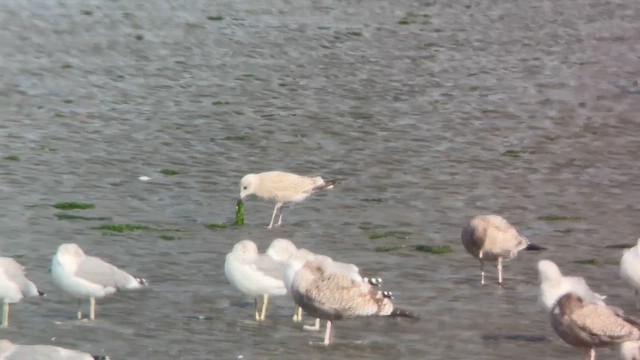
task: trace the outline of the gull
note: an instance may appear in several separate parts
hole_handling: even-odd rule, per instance
[[[588,303],[575,293],[570,292],[561,296],[557,301],[550,312],[550,319],[553,330],[569,345],[588,349],[588,359],[595,360],[595,347],[606,347],[640,339],[640,323],[616,312],[605,305]]]
[[[296,252],[285,264],[285,271],[283,277],[283,281],[288,293],[291,294],[291,286],[296,272],[308,261],[313,259],[316,255],[310,251],[303,248],[299,248]],[[296,304],[295,307],[293,319],[294,322],[298,322],[302,321],[302,308]],[[319,320],[315,322],[319,329]]]
[[[359,269],[356,265],[352,264],[334,261],[330,257],[313,253],[307,249],[301,248],[287,261],[285,265],[284,282],[288,292],[291,294],[291,285],[296,272],[308,261],[313,260],[321,261],[326,265],[325,268],[332,273],[342,273],[347,275],[354,280],[360,282],[365,282],[375,286],[381,286],[383,280],[379,278],[363,278],[359,273]],[[296,310],[292,321],[298,322],[302,321],[302,308],[296,304]],[[304,330],[319,330],[320,323],[318,317],[314,326],[304,326]]]
[[[572,276],[563,276],[560,270],[556,264],[549,260],[540,260],[537,266],[541,283],[540,286],[540,298],[547,310],[551,310],[558,299],[565,294],[571,292],[576,294],[587,303],[592,303],[601,305],[605,305],[603,300],[607,297],[591,291],[584,278]]]
[[[24,297],[45,295],[39,291],[33,282],[26,278],[24,268],[18,262],[11,258],[7,257],[0,257],[0,297],[3,301],[2,316],[2,327],[8,327],[9,317],[9,304],[19,302]]]
[[[287,262],[298,250],[296,246],[290,240],[282,238],[275,238],[271,243],[264,254],[269,257],[275,261],[283,264]]]
[[[109,357],[103,356],[93,356],[87,353],[51,345],[17,345],[6,339],[2,339],[0,342],[0,359],[3,360],[109,360]]]
[[[243,240],[234,245],[230,253],[226,255],[224,272],[229,282],[241,292],[254,298],[255,315],[256,321],[261,321],[265,320],[266,311],[268,303],[269,296],[283,296],[287,294],[287,290],[284,284],[283,279],[285,268],[284,261],[276,260],[270,256],[278,258],[286,258],[287,255],[282,254],[276,249],[284,249],[288,252],[291,249],[282,241],[273,241],[266,254],[259,254],[256,244],[250,240]],[[259,295],[263,297],[262,309],[258,311],[258,299]]]
[[[55,284],[65,292],[74,297],[78,297],[78,319],[82,319],[81,299],[89,297],[90,303],[90,320],[95,320],[95,299],[103,297],[124,289],[137,289],[148,284],[145,279],[137,278],[97,257],[87,256],[81,248],[75,243],[66,243],[59,246],[52,262],[51,272]]]
[[[378,290],[367,282],[354,280],[351,273],[343,273],[331,267],[331,263],[323,259],[307,261],[296,271],[291,284],[291,293],[295,303],[311,316],[327,320],[326,328],[323,345],[329,345],[333,338],[332,324],[334,320],[346,318],[366,316],[391,316],[417,318],[414,314],[406,310],[396,308],[391,301],[391,293]]]
[[[280,226],[282,219],[282,206],[287,203],[294,202],[300,202],[317,190],[330,189],[342,179],[326,180],[319,176],[313,177],[304,176],[280,171],[270,171],[256,174],[248,174],[243,177],[240,182],[240,198],[243,199],[250,195],[255,195],[263,200],[274,201],[275,205],[271,220],[268,229],[272,229],[275,226]],[[274,225],[275,218],[279,214],[278,222]]]
[[[621,359],[626,360],[640,360],[640,341],[629,341],[621,344],[620,347],[620,355]]]
[[[463,245],[470,254],[479,259],[481,271],[481,283],[484,284],[484,261],[497,261],[498,275],[498,283],[502,285],[502,261],[514,258],[520,250],[526,249],[535,250],[540,250],[542,248],[529,242],[527,238],[519,234],[515,228],[503,217],[496,215],[480,215],[472,218],[468,224],[462,229],[461,238]]]
[[[620,262],[620,274],[621,278],[634,288],[635,296],[636,308],[640,308],[640,239],[638,239],[638,244],[624,252]]]

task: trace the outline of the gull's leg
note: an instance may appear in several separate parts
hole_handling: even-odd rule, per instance
[[[480,251],[479,256],[480,265],[481,275],[481,284],[484,284],[485,282],[484,277],[485,279],[484,267],[484,263],[482,257],[482,251]]]
[[[264,294],[263,297],[263,301],[261,313],[260,317],[260,321],[264,321],[265,319],[267,306],[268,304],[268,294]]]
[[[96,302],[95,297],[90,297],[90,320],[95,320],[95,308]]]
[[[272,216],[271,221],[267,229],[272,229],[272,228],[274,224],[275,218],[282,205],[282,203],[276,203]],[[279,226],[279,223],[278,224]]]
[[[77,319],[80,320],[82,319],[82,305],[80,297],[78,300],[78,304]]]
[[[324,345],[329,345],[333,337],[332,322],[331,320],[328,320],[326,326],[326,328],[324,340]]]
[[[260,314],[258,308],[258,302],[257,298],[258,297],[254,298],[254,303],[255,317],[256,321],[260,321]]]
[[[637,289],[635,289],[635,296],[636,308],[639,309],[640,309],[640,300],[639,302],[640,291]]]
[[[296,305],[295,306],[293,320],[295,322],[300,322],[302,319],[302,310],[300,306]]]
[[[312,331],[316,331],[320,330],[320,319],[318,318],[316,318],[314,325],[303,325],[303,330]]]
[[[593,347],[591,348],[590,349],[588,355],[588,359],[591,360],[595,360],[595,348]]]
[[[5,302],[4,304],[3,302],[2,315],[2,321],[1,325],[3,328],[7,328],[8,327],[9,313],[9,303]]]
[[[282,221],[283,213],[284,207],[283,209],[283,204],[280,204],[279,213],[279,219],[276,225],[274,226],[280,226]]]
[[[498,271],[498,281],[499,285],[502,285],[502,257],[498,257],[498,261],[497,265]]]

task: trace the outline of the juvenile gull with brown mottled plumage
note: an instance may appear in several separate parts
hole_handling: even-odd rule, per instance
[[[469,223],[464,226],[461,235],[461,241],[468,252],[475,257],[479,259],[481,270],[481,283],[484,284],[484,261],[497,261],[498,275],[498,283],[502,285],[502,261],[511,259],[515,257],[519,251],[527,248],[534,249],[541,249],[539,246],[530,244],[527,238],[519,234],[517,230],[503,217],[496,215],[479,215],[471,219]]]
[[[243,199],[250,195],[255,195],[263,200],[274,201],[275,205],[271,220],[268,229],[270,229],[274,226],[280,226],[282,221],[282,206],[287,203],[301,201],[317,190],[330,189],[341,180],[337,179],[333,180],[325,180],[320,176],[313,177],[303,176],[291,173],[279,171],[270,171],[261,173],[245,175],[240,182],[240,198]],[[275,218],[279,214],[279,221],[274,225]]]
[[[587,303],[576,294],[570,292],[560,297],[550,312],[550,319],[553,329],[564,341],[573,346],[588,349],[588,359],[595,360],[595,347],[606,347],[640,339],[640,323],[613,310],[606,305]]]
[[[354,279],[353,274],[342,272],[332,267],[331,263],[325,259],[314,259],[306,262],[296,273],[291,284],[291,293],[295,303],[311,316],[327,320],[324,344],[328,345],[333,339],[332,321],[351,317],[374,316],[396,316],[418,318],[413,314],[406,310],[395,308],[391,301],[391,297],[389,292],[379,290],[366,281]]]

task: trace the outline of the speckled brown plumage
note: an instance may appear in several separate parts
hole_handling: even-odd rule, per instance
[[[572,346],[591,349],[592,354],[595,347],[605,347],[622,343],[626,341],[640,340],[640,323],[615,311],[605,305],[589,303],[585,303],[576,293],[567,293],[558,299],[550,313],[551,324],[556,333],[566,342]]]
[[[481,266],[481,282],[484,283],[484,270],[483,266],[485,261],[498,261],[499,283],[502,283],[502,261],[511,259],[517,255],[518,251],[526,248],[529,242],[524,236],[520,235],[516,229],[503,217],[496,215],[479,215],[471,219],[469,223],[464,226],[461,233],[461,240],[466,250],[472,255],[480,260]]]
[[[366,281],[354,279],[350,273],[343,273],[331,267],[331,263],[320,260],[313,260],[305,263],[305,265],[296,272],[291,285],[291,294],[296,304],[311,316],[327,320],[327,330],[325,336],[325,344],[329,344],[332,338],[331,321],[340,319],[361,316],[390,316],[417,317],[411,312],[399,309],[395,309],[389,297]]]
[[[381,316],[390,315],[393,309],[393,305],[390,299],[383,297],[382,292],[365,282],[358,282],[346,274],[326,271],[322,262],[310,261],[295,275],[292,290],[292,295],[296,303],[312,316],[329,320],[335,320],[347,317],[364,316]]]

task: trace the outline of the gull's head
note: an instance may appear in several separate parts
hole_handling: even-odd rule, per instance
[[[281,238],[277,238],[272,241],[266,252],[267,256],[279,262],[285,262],[290,258],[297,252],[297,248],[290,240]]]
[[[253,241],[249,240],[243,240],[235,244],[233,248],[232,253],[243,257],[248,257],[255,256],[259,253],[256,245]]]
[[[538,262],[538,269],[539,275],[541,282],[551,281],[562,277],[562,273],[558,267],[555,263],[549,260],[542,260]]]
[[[255,193],[258,180],[258,174],[248,174],[243,177],[240,182],[240,199],[244,199],[246,197]]]
[[[569,292],[560,297],[557,301],[555,306],[559,311],[561,315],[569,314],[578,309],[582,307],[584,303],[583,299],[576,294],[571,292]]]
[[[57,251],[57,255],[60,256],[77,258],[84,257],[85,255],[84,251],[76,244],[74,243],[66,243],[59,246]]]

